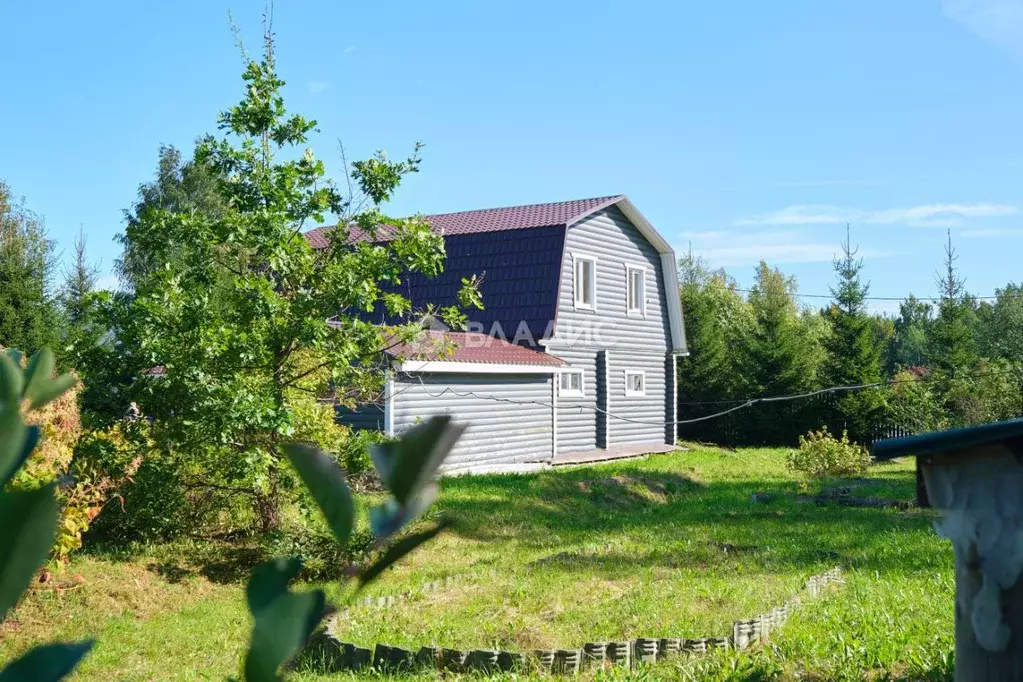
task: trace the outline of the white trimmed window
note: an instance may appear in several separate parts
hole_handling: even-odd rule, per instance
[[[560,375],[560,381],[559,392],[560,396],[569,397],[582,397],[584,393],[583,370],[570,369],[568,370],[563,370]]]
[[[631,266],[627,266],[627,312],[631,315],[646,315],[646,297],[645,286],[646,272],[644,268]]]
[[[645,395],[645,374],[643,371],[625,370],[625,395],[628,397],[637,397]]]
[[[575,308],[582,309],[595,310],[596,287],[595,282],[596,258],[587,256],[573,254],[574,275],[573,279]]]

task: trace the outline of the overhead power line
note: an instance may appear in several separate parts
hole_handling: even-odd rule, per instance
[[[896,384],[923,381],[923,379],[894,379],[885,381],[871,383],[828,387],[804,393],[747,399],[739,404],[715,413],[685,420],[665,421],[649,421],[622,416],[593,405],[570,405],[560,404],[556,407],[560,410],[570,410],[599,412],[619,421],[650,426],[676,426],[701,422],[722,417],[731,413],[745,409],[757,404],[783,402],[811,398],[819,395],[839,393],[889,386]],[[420,375],[416,378],[428,396],[436,398],[449,394],[459,397],[469,397],[503,403],[540,406],[553,409],[555,406],[553,402],[509,399],[470,391],[457,391],[447,386],[438,393],[432,393]],[[974,376],[990,376],[1010,374],[1012,370],[997,372],[981,373]]]

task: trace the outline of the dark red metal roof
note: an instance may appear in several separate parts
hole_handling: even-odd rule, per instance
[[[608,196],[559,202],[477,210],[423,216],[435,231],[446,236],[454,235],[474,234],[569,224],[595,211],[608,206],[622,199],[623,195]],[[328,244],[328,234],[335,226],[322,226],[306,232],[305,236],[314,248],[325,248]],[[372,238],[374,241],[387,241],[393,237],[393,229],[383,225]],[[350,242],[363,241],[371,237],[363,231],[353,228],[349,237]]]
[[[497,364],[512,364],[559,367],[567,364],[562,360],[546,353],[519,346],[502,339],[475,332],[444,332],[432,331],[425,331],[419,340],[411,344],[396,344],[387,351],[389,355],[404,360],[427,360],[447,362]]]

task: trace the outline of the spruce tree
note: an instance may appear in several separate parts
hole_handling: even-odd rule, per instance
[[[941,383],[962,376],[974,369],[978,359],[975,334],[974,315],[964,279],[960,276],[956,264],[958,257],[949,232],[945,250],[944,270],[936,274],[936,280],[941,296],[936,317],[932,325],[927,356],[929,367]]]
[[[876,324],[865,308],[870,284],[862,282],[863,259],[857,257],[858,247],[852,247],[850,229],[847,224],[846,238],[842,245],[842,255],[832,262],[838,283],[830,289],[834,302],[823,312],[829,328],[824,343],[826,353],[824,380],[830,386],[856,386],[874,384],[881,381],[881,365],[882,349]],[[835,404],[837,422],[832,425],[834,429],[846,429],[854,439],[865,440],[869,435],[870,426],[878,416],[882,403],[880,391],[863,389],[840,395]]]
[[[67,324],[72,328],[78,327],[85,323],[87,311],[87,296],[95,290],[99,270],[97,266],[88,261],[86,255],[86,239],[84,233],[81,229],[74,243],[74,261],[64,271],[64,282],[61,288],[59,299],[64,312]]]

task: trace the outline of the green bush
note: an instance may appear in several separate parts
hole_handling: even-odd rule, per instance
[[[260,538],[260,551],[266,560],[279,556],[289,556],[301,559],[303,569],[300,578],[307,580],[332,580],[344,578],[346,569],[367,557],[374,542],[374,536],[367,530],[353,531],[345,546],[340,545],[330,530],[321,523],[307,521],[263,534]]]
[[[849,441],[847,433],[843,431],[842,437],[838,440],[828,432],[827,428],[823,427],[818,431],[812,431],[799,439],[799,448],[790,452],[787,458],[788,467],[792,470],[817,479],[845,476],[856,476],[865,473],[871,462],[871,457],[865,448]]]
[[[373,465],[369,453],[370,446],[381,443],[390,442],[394,440],[380,432],[368,430],[353,431],[342,446],[338,455],[339,464],[349,476],[356,476],[373,470]]]

